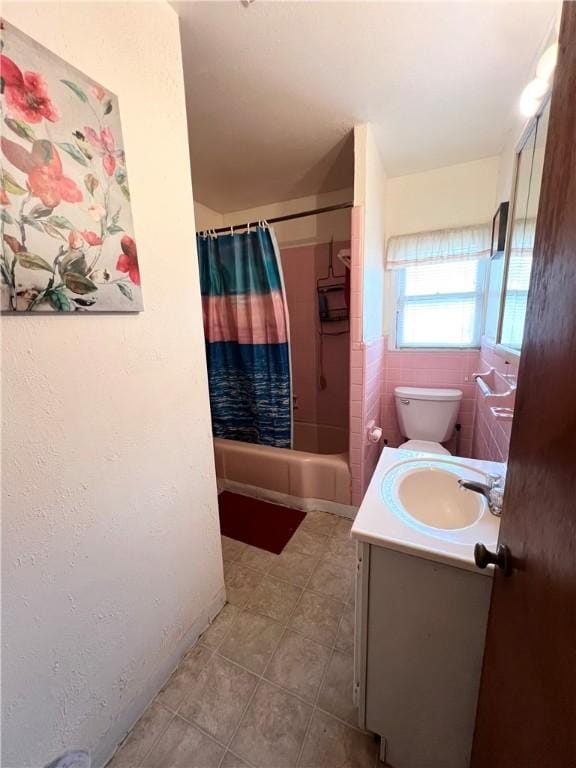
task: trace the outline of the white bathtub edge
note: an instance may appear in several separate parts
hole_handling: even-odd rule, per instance
[[[218,491],[226,490],[254,498],[260,499],[284,506],[306,511],[318,510],[354,520],[359,507],[321,499],[299,497],[270,490],[217,477]]]

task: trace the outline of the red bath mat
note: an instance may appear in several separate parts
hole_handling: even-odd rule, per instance
[[[230,492],[223,492],[218,496],[221,533],[229,537],[276,554],[280,554],[306,515],[303,511],[277,505]]]

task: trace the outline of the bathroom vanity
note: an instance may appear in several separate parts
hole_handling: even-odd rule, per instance
[[[486,497],[462,487],[457,480],[483,482],[489,473],[504,475],[505,467],[501,464],[385,448],[352,528],[352,536],[358,541],[354,693],[360,716],[360,726],[381,736],[381,759],[393,768],[465,768],[469,765],[493,571],[477,569],[472,552],[477,541],[495,549],[500,521],[490,513]]]

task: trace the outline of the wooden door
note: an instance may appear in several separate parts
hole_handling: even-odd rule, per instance
[[[559,56],[552,99],[527,314],[500,539],[512,552],[514,571],[508,579],[497,570],[493,590],[472,759],[473,768],[571,768],[576,766],[576,2],[564,3]]]

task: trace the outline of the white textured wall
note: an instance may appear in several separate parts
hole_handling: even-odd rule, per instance
[[[96,766],[102,765],[222,599],[223,583],[194,233],[194,222],[178,26],[175,14],[166,3],[7,3],[2,6],[3,17],[115,92],[119,96],[146,310],[141,315],[4,317],[2,324],[3,384],[2,448],[3,468],[3,768],[37,768],[68,747],[91,748]]]
[[[279,244],[284,247],[327,242],[333,237],[335,241],[349,239],[350,233],[351,209],[342,210],[278,223],[273,225]],[[223,225],[242,224],[289,214],[352,201],[354,191],[350,188],[303,197],[223,214]]]
[[[202,230],[210,228],[217,228],[223,225],[223,215],[217,211],[210,208],[195,200],[194,205],[195,222],[198,230]]]
[[[388,236],[445,228],[463,226],[491,221],[496,209],[496,192],[500,162],[499,156],[436,169],[430,171],[387,179],[386,231]]]
[[[381,155],[375,140],[372,126],[367,123],[355,126],[354,133],[355,169],[354,200],[355,205],[362,205],[364,210],[363,271],[363,341],[375,340],[382,335],[384,323],[384,273],[386,197],[386,174]]]

